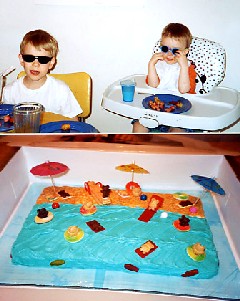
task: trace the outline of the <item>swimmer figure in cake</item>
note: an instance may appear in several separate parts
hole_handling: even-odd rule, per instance
[[[184,215],[182,215],[179,219],[173,222],[174,227],[178,230],[181,231],[189,231],[190,229],[190,219],[188,218]]]
[[[188,255],[194,260],[197,261],[202,261],[204,260],[206,256],[205,247],[198,242],[196,243],[195,244],[188,247],[187,250]]]
[[[91,202],[86,202],[88,203],[84,204],[83,205],[80,209],[80,213],[83,215],[90,215],[94,214],[97,210],[96,206],[93,206],[95,205]]]
[[[35,215],[35,223],[40,224],[46,223],[52,220],[53,218],[54,217],[52,212],[48,211],[44,208],[40,208],[42,209],[38,209],[37,211],[38,213],[36,217]]]
[[[68,242],[73,243],[77,242],[83,238],[84,234],[83,230],[76,226],[70,226],[64,233],[64,237]]]

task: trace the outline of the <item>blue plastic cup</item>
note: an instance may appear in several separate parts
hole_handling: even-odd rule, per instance
[[[120,82],[122,90],[123,100],[123,101],[128,102],[132,102],[134,98],[135,90],[135,88],[136,84],[134,80],[125,80]]]

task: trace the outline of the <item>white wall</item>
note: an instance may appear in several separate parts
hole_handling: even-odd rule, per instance
[[[240,62],[240,56],[237,51],[240,47],[240,41],[238,37],[240,25],[240,0],[234,0],[130,0],[35,0],[0,0],[0,40],[1,45],[0,66],[1,70],[13,65],[17,68],[8,78],[8,82],[14,80],[21,68],[18,61],[19,44],[24,34],[29,31],[40,28],[49,31],[59,41],[60,49],[57,66],[54,72],[65,73],[79,71],[87,71],[93,79],[93,114],[87,121],[103,132],[131,132],[130,120],[110,113],[102,109],[100,105],[103,92],[107,86],[116,80],[128,75],[147,72],[147,64],[152,52],[153,45],[159,38],[163,27],[170,22],[181,22],[188,26],[194,36],[204,37],[221,43],[227,51],[227,65],[226,76],[222,85],[240,90],[239,72]],[[108,3],[120,3],[119,8]],[[52,5],[63,2],[67,5]],[[82,2],[88,5],[78,5]]]

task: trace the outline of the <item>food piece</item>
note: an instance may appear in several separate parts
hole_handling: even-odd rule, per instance
[[[154,251],[159,247],[155,245],[155,243],[150,240],[148,240],[148,241],[144,243],[141,247],[136,249],[135,251],[140,257],[144,258]]]
[[[71,195],[64,190],[61,190],[57,193],[63,198],[71,197],[69,196]]]
[[[59,203],[55,202],[52,204],[52,208],[55,209],[60,208],[60,207]]]
[[[198,242],[193,245],[192,245],[187,248],[187,252],[189,256],[190,257],[195,261],[199,261],[199,262],[204,260],[206,256],[205,247],[203,246]]]
[[[190,219],[188,218],[184,215],[182,215],[179,219],[173,222],[174,227],[178,230],[181,231],[189,231],[190,229],[190,224],[189,226]]]
[[[173,197],[178,200],[188,200],[189,197],[188,194],[181,192],[177,192],[173,194]]]
[[[156,195],[152,195],[152,196],[149,202],[148,206],[149,207],[145,209],[138,219],[139,221],[148,222],[151,220],[151,219],[155,214],[160,207],[162,207],[163,203],[163,198],[160,197]]]
[[[94,220],[93,221],[89,221],[85,223],[90,227],[90,229],[96,233],[101,232],[99,231],[104,231],[105,229],[98,221]]]
[[[59,259],[52,261],[50,264],[50,266],[59,266],[65,264],[65,261],[60,259]]]
[[[64,237],[68,242],[73,243],[77,242],[83,238],[84,236],[84,231],[76,226],[70,226],[64,233]]]
[[[61,126],[61,130],[64,132],[70,132],[70,128],[71,128],[70,124],[64,124]]]
[[[46,223],[52,220],[53,218],[53,214],[49,211],[48,211],[44,208],[40,208],[42,209],[38,209],[37,211],[38,213],[36,217],[35,215],[35,223],[40,224]]]
[[[198,269],[194,269],[192,270],[186,271],[185,273],[180,276],[184,277],[188,277],[197,275],[199,273]]]
[[[154,101],[150,100],[148,104],[149,108],[150,108],[157,111],[164,111],[165,106],[164,102],[159,99],[158,97],[154,97]]]
[[[126,264],[124,265],[125,269],[129,269],[127,270],[137,272],[139,271],[139,268],[131,264]]]
[[[184,208],[185,207],[189,207],[193,205],[193,203],[191,201],[188,200],[184,201],[179,202],[178,206],[179,204],[179,207]]]
[[[94,214],[97,210],[96,206],[93,205],[92,202],[87,202],[87,203],[83,205],[80,209],[80,213],[83,215],[90,215]]]

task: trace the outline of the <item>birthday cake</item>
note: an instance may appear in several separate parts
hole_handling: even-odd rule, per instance
[[[112,188],[99,182],[87,181],[82,188],[66,186],[44,188],[26,219],[20,232],[12,247],[11,253],[12,263],[16,265],[59,269],[63,268],[72,269],[101,269],[119,271],[123,271],[127,273],[144,273],[184,277],[192,277],[198,279],[208,279],[217,275],[219,262],[211,231],[206,219],[202,203],[199,198],[182,192],[170,193],[143,192],[141,186],[131,180],[124,189],[118,189]]]

